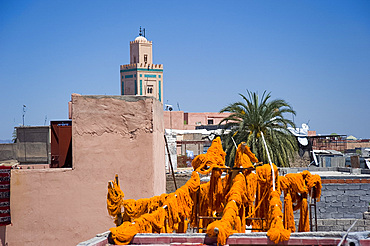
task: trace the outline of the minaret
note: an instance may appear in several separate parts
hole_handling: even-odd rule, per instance
[[[140,26],[139,36],[135,38],[135,40],[130,42],[130,64],[120,66],[121,84],[121,95],[134,95],[153,96],[163,103],[163,64],[153,64],[152,49],[152,41],[148,41],[145,37],[145,28],[143,36],[141,28]]]

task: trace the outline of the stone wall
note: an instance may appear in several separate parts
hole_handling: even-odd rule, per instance
[[[346,231],[356,221],[354,226],[350,231],[361,231],[370,230],[370,219],[363,215],[369,210],[370,194],[370,183],[365,183],[370,180],[355,179],[339,180],[338,181],[347,183],[324,183],[322,190],[321,201],[317,203],[318,221],[318,231]],[[360,181],[365,182],[363,183],[356,183]]]
[[[347,219],[351,218],[358,219],[363,219],[363,213],[366,212],[369,205],[370,199],[370,183],[324,183],[322,188],[321,201],[317,203],[318,218],[323,219]],[[353,182],[354,180],[350,178],[349,182]]]
[[[353,223],[355,223],[351,230],[351,232],[369,231],[370,229],[370,220],[362,219],[318,219],[318,231],[323,231],[327,232],[334,231],[346,231],[350,228]]]

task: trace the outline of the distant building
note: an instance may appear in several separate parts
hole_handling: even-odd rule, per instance
[[[16,160],[20,164],[28,165],[31,164],[46,164],[50,163],[50,141],[49,134],[50,136],[49,126],[21,126],[19,127],[15,127],[16,131],[16,142],[8,144],[0,144],[0,161]]]
[[[164,111],[164,123],[165,129],[189,130],[201,129],[214,130],[218,129],[223,127],[218,125],[222,120],[230,115],[230,113],[207,112],[197,113],[189,113],[182,111]]]
[[[130,64],[120,66],[121,88],[121,95],[136,95],[151,96],[156,98],[163,103],[163,64],[153,64],[152,49],[152,41],[148,41],[145,37],[145,30],[143,35],[140,28],[139,36],[135,38],[135,40],[130,42]]]
[[[370,139],[365,139],[353,140],[347,139],[347,149],[366,148],[370,148]]]

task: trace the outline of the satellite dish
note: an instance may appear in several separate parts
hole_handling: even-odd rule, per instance
[[[303,123],[302,126],[302,130],[303,134],[307,135],[308,134],[309,126],[307,124]]]
[[[165,110],[168,111],[168,110],[171,111],[173,110],[173,106],[168,104],[165,104]]]
[[[298,137],[298,142],[303,146],[307,146],[308,144],[308,139],[305,137]]]
[[[302,125],[302,129],[307,130],[309,130],[309,126],[307,124],[303,123]]]

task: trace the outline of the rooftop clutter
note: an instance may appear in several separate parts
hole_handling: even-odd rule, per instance
[[[120,188],[118,178],[108,183],[107,208],[109,213],[115,220],[116,226],[110,229],[111,233],[109,239],[116,244],[128,244],[137,233],[185,233],[189,228],[193,228],[200,232],[205,232],[211,237],[217,237],[217,245],[225,245],[228,237],[234,233],[244,233],[247,226],[252,226],[252,231],[262,231],[267,232],[267,236],[275,243],[289,240],[291,232],[296,232],[293,211],[300,209],[300,217],[298,231],[303,232],[309,231],[309,215],[307,197],[320,200],[321,188],[321,179],[319,175],[313,175],[307,171],[300,173],[278,176],[278,168],[273,164],[275,179],[275,190],[273,190],[273,181],[271,165],[253,166],[259,161],[244,142],[238,146],[233,169],[225,166],[225,153],[222,148],[221,140],[218,136],[212,143],[206,154],[199,155],[193,160],[192,165],[194,170],[187,183],[172,193],[138,200],[124,199],[124,194]],[[210,182],[201,184],[199,174],[206,175],[211,173]],[[284,192],[284,210],[280,199],[281,193]],[[223,172],[227,175],[222,177]]]

